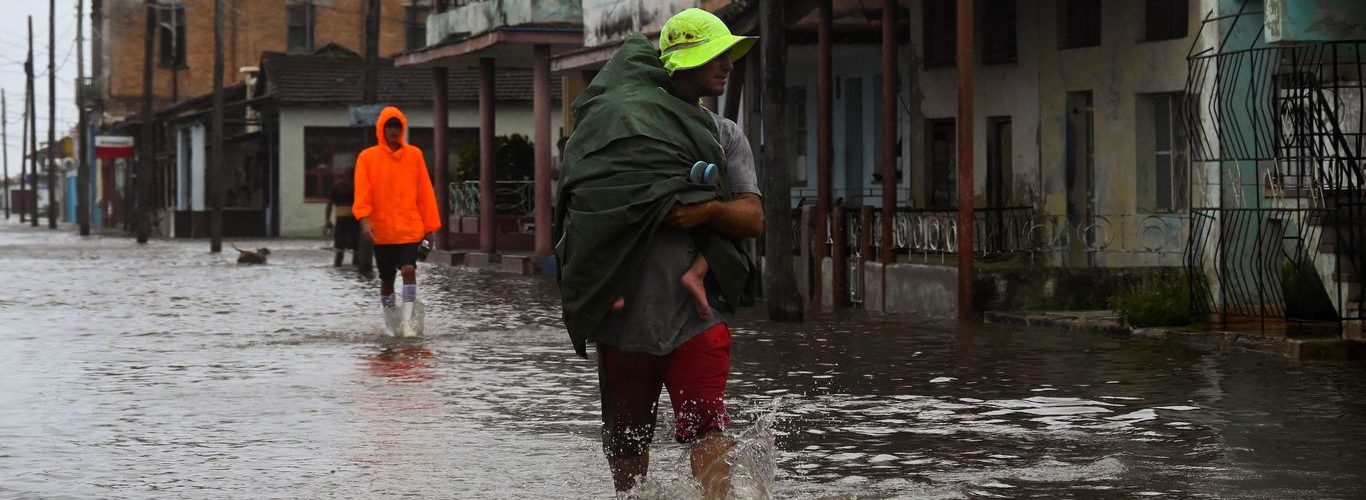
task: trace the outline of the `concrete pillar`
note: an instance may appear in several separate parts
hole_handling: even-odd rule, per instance
[[[538,45],[534,47],[533,98],[535,162],[534,179],[534,194],[535,254],[539,256],[547,256],[552,254],[551,227],[551,123],[550,102],[551,98],[550,69],[550,48],[546,45]]]
[[[490,255],[496,253],[496,237],[495,178],[494,165],[496,153],[495,130],[495,96],[494,92],[495,78],[495,63],[493,58],[479,58],[480,157],[479,196],[479,239],[481,252]]]
[[[884,0],[882,22],[883,120],[882,182],[881,231],[882,237],[879,261],[884,264],[883,269],[893,262],[893,237],[895,210],[898,186],[896,156],[898,144],[897,109],[897,64],[896,23],[899,3],[895,0]],[[864,296],[865,309],[867,304],[876,301],[878,310],[885,310],[885,287],[880,286],[878,297]],[[872,229],[866,222],[871,218],[864,218],[863,235],[871,235]]]
[[[436,232],[434,246],[439,249],[449,249],[450,219],[448,165],[449,152],[448,125],[448,68],[436,66],[433,70],[433,94],[434,98],[433,125],[435,156],[432,163],[434,167],[433,184],[442,228]]]
[[[970,320],[974,317],[972,290],[973,272],[974,207],[973,106],[974,83],[973,78],[973,37],[973,0],[957,0],[957,70],[958,74],[957,139],[958,177],[957,181],[958,221],[957,241],[958,253],[957,311],[959,320]]]
[[[818,104],[817,195],[815,221],[814,254],[815,261],[819,265],[828,254],[828,249],[825,244],[827,236],[832,197],[832,98],[833,94],[832,77],[832,45],[833,25],[832,0],[818,0],[818,53],[817,61],[818,83]],[[823,276],[817,272],[813,290],[817,292],[811,295],[817,309],[821,308],[819,291],[823,289]]]

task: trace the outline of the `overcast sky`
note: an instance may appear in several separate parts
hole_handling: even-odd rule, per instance
[[[23,142],[21,136],[25,86],[23,63],[27,55],[27,16],[33,16],[35,70],[38,76],[35,82],[39,143],[46,142],[49,119],[48,106],[49,3],[41,0],[3,0],[4,10],[0,15],[0,88],[4,89],[7,106],[4,117],[7,123],[5,142],[8,148],[8,163],[11,177],[19,172]],[[77,66],[75,46],[77,0],[56,0],[56,112],[57,138],[65,136],[77,123],[74,95]],[[86,0],[84,17],[86,72],[89,73],[90,1]]]

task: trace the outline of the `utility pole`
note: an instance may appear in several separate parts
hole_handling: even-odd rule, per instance
[[[18,187],[21,192],[25,191],[25,184],[28,174],[27,163],[29,155],[29,115],[31,111],[29,107],[28,93],[30,89],[27,83],[25,87],[24,106],[22,115],[21,136],[22,141],[21,156],[21,172],[18,181]],[[17,210],[20,215],[20,220],[21,224],[27,222],[28,207],[27,206],[27,197],[22,197],[21,201],[21,205]],[[30,64],[26,60],[25,65],[26,75]]]
[[[365,104],[374,104],[378,102],[378,40],[380,24],[381,5],[379,0],[366,0],[365,19],[365,59],[366,63],[364,77],[363,100]],[[359,272],[366,275],[372,271],[373,263],[373,242],[362,234],[358,239],[355,260]]]
[[[85,95],[86,82],[84,64],[84,30],[84,0],[77,0],[77,31],[76,40],[78,81],[76,98],[78,114],[78,136],[77,193],[75,204],[80,236],[86,236],[90,235],[90,182],[91,178],[89,161],[90,153],[90,145]]]
[[[48,145],[46,158],[47,164],[49,202],[48,209],[48,225],[50,229],[56,229],[58,216],[56,189],[57,178],[56,173],[56,162],[55,158],[58,148],[55,136],[56,117],[55,112],[56,75],[55,66],[55,40],[56,36],[55,25],[56,10],[55,6],[56,0],[49,0],[50,4],[49,29],[49,60],[48,69],[49,91],[49,112]]]
[[[154,152],[152,147],[154,119],[152,106],[153,86],[152,58],[156,16],[154,0],[145,0],[145,21],[143,67],[143,89],[141,115],[141,132],[139,140],[135,201],[136,206],[135,215],[136,238],[139,244],[146,244],[150,238],[151,188],[151,178]]]
[[[796,282],[792,252],[794,235],[789,221],[791,210],[791,164],[787,145],[785,79],[787,67],[786,20],[786,7],[782,0],[763,0],[760,4],[760,26],[761,60],[763,89],[762,116],[763,139],[761,151],[765,174],[764,198],[765,226],[765,240],[764,288],[770,321],[801,322],[804,314],[803,303]],[[739,85],[735,87],[736,94],[727,95],[727,103],[739,100]]]
[[[3,149],[4,158],[3,163],[4,184],[5,215],[6,220],[10,220],[10,196],[8,170],[7,137],[7,106],[5,98],[4,90],[0,88],[0,149]]]
[[[958,317],[959,321],[970,321],[975,317],[972,292],[974,256],[974,178],[973,137],[974,71],[973,67],[974,19],[974,0],[957,0],[957,69],[958,83],[957,106],[957,202],[958,296],[957,301]]]
[[[211,209],[210,219],[211,253],[218,253],[222,252],[223,221],[224,121],[223,83],[224,71],[223,38],[222,34],[223,18],[223,0],[215,0],[214,27],[214,87],[212,101],[210,169],[209,178]]]
[[[102,103],[105,86],[103,53],[103,0],[91,0],[91,21],[92,63],[91,80],[95,95],[91,98],[93,122],[88,124],[89,128],[97,130],[102,120]],[[95,168],[99,161],[95,154],[92,140],[88,140],[86,144],[90,146],[90,168]],[[87,199],[93,203],[99,195],[91,195]],[[91,181],[93,181],[96,174],[91,176]],[[97,194],[100,189],[96,188]]]
[[[38,205],[37,201],[39,172],[38,171],[38,148],[37,136],[35,70],[34,66],[32,16],[28,16],[28,53],[27,76],[28,96],[30,112],[30,125],[29,129],[31,149],[30,170],[30,195],[29,199],[31,207],[30,222],[32,227],[38,227]]]

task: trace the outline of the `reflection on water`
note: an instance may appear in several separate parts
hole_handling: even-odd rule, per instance
[[[0,224],[0,410],[0,497],[156,498],[173,497],[290,498],[407,496],[450,498],[611,498],[611,484],[600,450],[597,381],[592,362],[575,357],[562,330],[553,285],[542,280],[423,266],[427,335],[419,339],[386,339],[374,283],[331,268],[329,255],[310,242],[272,241],[272,264],[244,268],[204,251],[207,243],[155,242],[143,248],[123,239],[91,239]],[[1015,497],[1358,498],[1366,495],[1360,464],[1366,459],[1366,371],[1359,367],[1297,362],[1242,352],[1203,352],[1169,344],[1027,330],[855,314],[820,317],[802,325],[771,325],[752,312],[736,320],[730,406],[735,415],[735,489],[742,498],[1011,498]],[[662,412],[645,499],[695,496],[684,448],[672,442],[668,410]]]

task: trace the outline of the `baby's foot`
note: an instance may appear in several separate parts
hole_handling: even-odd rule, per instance
[[[624,297],[618,299],[613,303],[612,310],[615,311],[623,311],[625,303]]]
[[[703,282],[701,278],[692,273],[685,273],[680,280],[683,287],[693,296],[699,317],[705,321],[711,319],[711,311]]]

